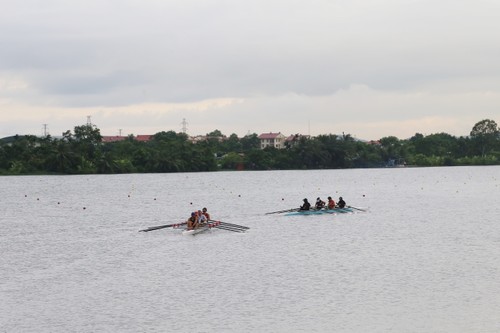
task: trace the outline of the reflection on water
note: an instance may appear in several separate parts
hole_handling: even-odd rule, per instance
[[[500,237],[498,199],[500,192],[500,167],[459,167],[454,168],[414,168],[353,170],[243,172],[93,176],[0,177],[1,240],[0,245],[0,332],[222,332],[500,332],[500,273]],[[251,230],[244,234],[215,230],[192,237],[182,236],[180,229],[163,229],[147,233],[136,232],[144,227],[184,221],[191,211],[207,206],[214,219],[249,226]],[[309,216],[287,216],[264,213],[297,207],[305,196],[311,200],[343,196],[348,205],[369,209],[366,213]]]

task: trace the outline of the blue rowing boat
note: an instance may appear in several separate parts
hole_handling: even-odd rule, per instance
[[[284,214],[286,216],[307,215],[314,215],[333,214],[337,214],[354,213],[353,209],[349,208],[336,208],[332,209],[319,209],[303,210],[299,210],[291,212]]]

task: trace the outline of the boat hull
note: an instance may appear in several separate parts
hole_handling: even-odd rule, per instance
[[[286,212],[285,216],[307,215],[315,215],[334,214],[338,214],[351,213],[355,212],[352,209],[348,208],[336,208],[334,209],[327,209],[315,210],[317,209],[311,210],[298,211],[287,213]]]
[[[197,234],[202,233],[209,230],[209,228],[207,227],[200,227],[200,228],[189,230],[185,230],[181,233],[184,235],[189,236],[193,236]]]

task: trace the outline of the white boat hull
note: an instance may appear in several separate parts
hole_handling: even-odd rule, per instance
[[[189,230],[185,230],[181,233],[184,235],[190,235],[194,236],[195,235],[206,231],[210,229],[207,227],[200,227],[200,228]]]

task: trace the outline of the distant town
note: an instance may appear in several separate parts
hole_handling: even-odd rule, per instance
[[[272,147],[278,149],[283,149],[292,146],[302,138],[309,139],[310,135],[295,134],[286,136],[280,132],[270,132],[268,133],[263,133],[257,136],[260,142],[260,149],[264,149],[268,147]],[[192,143],[197,143],[214,139],[221,142],[228,139],[225,135],[219,134],[221,135],[207,135],[187,136],[187,140]],[[130,136],[122,136],[119,135],[115,136],[102,136],[102,142],[104,143],[119,142],[130,138]],[[140,142],[149,142],[155,135],[138,135],[136,136],[132,136],[133,139]]]
[[[89,122],[62,133],[62,137],[18,135],[0,139],[0,174],[10,175],[25,174],[143,173],[236,170],[332,169],[351,168],[476,165],[500,165],[500,134],[497,123],[489,118],[476,123],[467,137],[456,137],[443,132],[424,136],[420,132],[405,140],[390,136],[367,142],[358,140],[347,134],[326,134],[313,137],[301,134],[286,135],[280,132],[255,133],[240,137],[235,134],[225,136],[217,129],[205,135],[189,136],[185,132],[163,131],[152,135],[102,136],[98,127]]]

